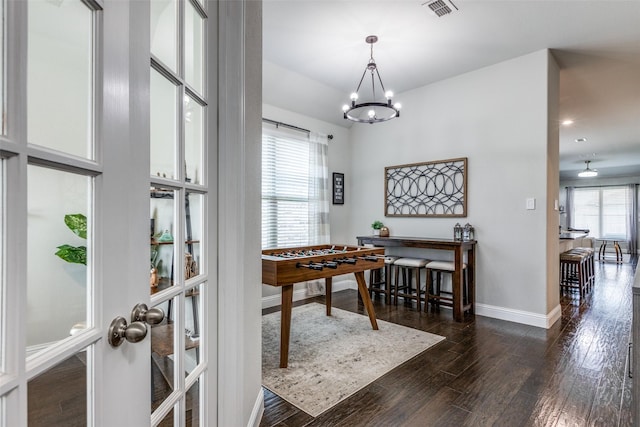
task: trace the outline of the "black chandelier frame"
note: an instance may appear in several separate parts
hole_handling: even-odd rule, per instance
[[[376,96],[375,83],[375,77],[377,76],[382,92],[386,97],[386,91],[373,56],[373,45],[379,39],[374,35],[366,37],[365,41],[370,44],[371,53],[369,61],[363,73],[355,92],[356,97],[351,99],[351,104],[347,105],[343,108],[344,118],[355,122],[364,123],[370,123],[370,124],[387,121],[400,116],[400,110],[393,103],[391,97],[387,97],[387,102],[380,102],[372,101],[368,102],[356,103],[357,97],[368,70],[371,75],[372,94],[374,101]],[[374,114],[362,119],[361,114],[353,114],[359,112],[366,108],[373,108]],[[376,108],[385,110],[388,114],[378,118]]]

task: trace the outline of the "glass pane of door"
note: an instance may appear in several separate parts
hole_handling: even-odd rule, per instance
[[[5,161],[0,156],[0,242],[5,242],[4,231],[5,218],[6,218],[4,202],[5,198],[4,190],[5,186],[4,179],[4,165]],[[3,252],[5,245],[0,245],[0,309],[4,311],[5,304],[4,297],[7,288],[7,284],[5,280],[5,255]],[[3,325],[5,316],[0,316],[0,343],[6,343],[4,332],[5,330],[4,323]],[[4,375],[4,352],[0,350],[0,376]],[[0,416],[0,425],[2,425],[2,419]]]
[[[75,426],[84,426],[89,424],[87,413],[88,380],[91,376],[88,372],[90,364],[87,363],[87,351],[82,351],[70,357],[39,375],[28,382],[28,427]],[[59,386],[64,383],[64,387]]]
[[[6,122],[5,111],[6,107],[5,92],[5,85],[6,85],[4,77],[4,45],[5,47],[4,38],[4,3],[0,1],[0,134],[5,135],[6,133]],[[0,422],[2,421],[0,418]]]
[[[165,311],[165,319],[159,324],[151,325],[151,411],[153,412],[171,393],[175,389],[176,377],[176,360],[175,353],[176,331],[174,319],[175,315],[176,299],[172,299],[157,306]]]
[[[151,175],[172,179],[177,179],[176,164],[177,140],[178,135],[177,116],[177,87],[165,77],[155,70],[151,69],[150,91],[151,97],[150,101],[151,127],[150,131],[151,137],[151,163],[150,167]]]
[[[185,257],[185,280],[191,279],[198,276],[202,273],[201,262],[202,262],[201,253],[201,245],[203,225],[203,209],[204,195],[187,191],[185,201],[185,225],[186,229]]]
[[[92,12],[81,0],[69,0],[65,1],[28,1],[28,71],[27,75],[28,95],[28,142],[84,158],[93,158],[92,132],[93,128],[93,98],[93,19]]]
[[[152,187],[150,194],[151,243],[150,246],[150,283],[151,295],[174,285],[175,257],[174,232],[175,216],[175,202],[176,192],[170,189],[158,187]]]
[[[201,382],[199,378],[189,389],[186,396],[186,412],[185,423],[186,427],[200,427],[200,419],[201,385],[200,387]]]
[[[185,360],[184,364],[185,368],[185,376],[188,376],[197,366],[200,362],[200,335],[201,319],[200,314],[202,311],[201,307],[200,286],[196,286],[188,291],[185,295]]]
[[[91,186],[92,179],[86,176],[30,165],[28,169],[28,227],[27,244],[28,248],[27,301],[27,357],[87,327],[88,297],[91,288],[89,254],[92,246],[90,205],[92,197]]]
[[[203,20],[198,12],[190,1],[185,1],[185,23],[184,27],[185,49],[185,81],[199,94],[203,94]]]
[[[202,182],[203,137],[203,119],[204,109],[199,102],[189,95],[185,95],[184,99],[185,119],[185,165],[186,181],[196,184],[201,184]]]
[[[151,53],[166,66],[174,72],[177,72],[177,54],[178,32],[177,28],[178,6],[178,2],[174,0],[152,0],[150,5],[151,35]]]

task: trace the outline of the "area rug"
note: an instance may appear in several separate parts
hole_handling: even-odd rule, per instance
[[[383,321],[378,320],[379,331],[372,330],[368,316],[332,308],[332,316],[327,317],[325,306],[316,302],[293,308],[292,314],[288,369],[279,369],[280,321],[280,312],[264,315],[262,322],[262,372],[263,386],[310,415],[315,417],[356,392],[394,368],[444,339],[444,337]]]

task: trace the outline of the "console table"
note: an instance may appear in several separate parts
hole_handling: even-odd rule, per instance
[[[421,237],[391,237],[369,236],[357,236],[358,245],[369,244],[386,248],[393,247],[404,247],[428,249],[445,250],[454,252],[454,257],[455,271],[452,275],[453,299],[453,316],[456,321],[461,322],[464,320],[464,312],[462,295],[464,254],[467,254],[467,275],[470,301],[475,302],[475,251],[476,241],[458,241],[451,239],[445,239]],[[472,315],[474,311],[472,303],[470,311]]]

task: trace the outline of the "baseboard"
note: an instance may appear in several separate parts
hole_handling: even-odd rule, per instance
[[[262,417],[264,413],[264,391],[262,387],[260,387],[258,395],[255,403],[249,420],[246,427],[259,427]]]
[[[559,304],[549,313],[547,315],[519,310],[495,306],[485,304],[475,303],[475,313],[482,316],[489,317],[512,322],[524,324],[547,329],[551,327],[561,316],[561,308]]]
[[[353,279],[345,279],[341,280],[332,282],[332,293],[347,289],[357,289],[357,282]],[[268,296],[262,298],[262,309],[278,306],[281,304],[281,294],[280,293]],[[293,291],[293,301],[297,301],[306,299],[314,297],[312,295],[307,295],[306,289],[298,289]]]

